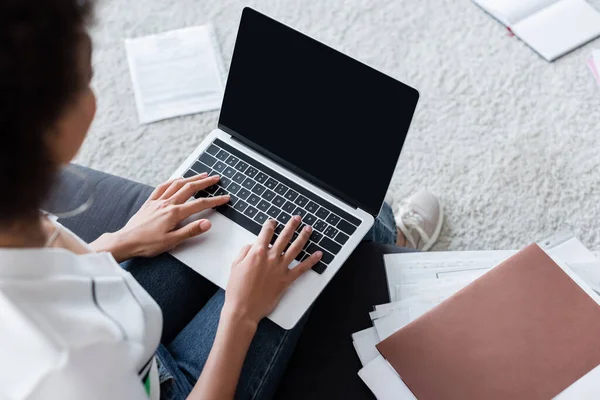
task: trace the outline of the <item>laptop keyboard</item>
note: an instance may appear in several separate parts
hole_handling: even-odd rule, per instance
[[[361,221],[353,216],[317,196],[217,138],[198,159],[184,175],[185,178],[206,172],[210,175],[221,175],[221,180],[218,184],[197,193],[196,198],[217,196],[229,194],[232,198],[228,204],[215,208],[219,213],[258,236],[264,222],[269,218],[279,221],[272,243],[274,242],[292,216],[302,215],[302,223],[293,237],[292,241],[296,239],[299,231],[306,225],[313,226],[313,231],[310,240],[296,259],[302,261],[318,250],[324,252],[321,261],[312,268],[320,275],[334,259],[348,239],[354,233]]]

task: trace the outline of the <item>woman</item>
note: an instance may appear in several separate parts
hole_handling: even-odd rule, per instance
[[[199,176],[167,182],[157,187],[123,229],[103,235],[89,245],[40,210],[61,167],[69,163],[79,150],[95,113],[95,97],[89,85],[91,78],[91,42],[85,28],[91,13],[89,2],[78,0],[3,0],[0,4],[0,187],[0,312],[0,399],[185,399],[271,398],[304,322],[292,331],[284,331],[264,318],[273,310],[286,288],[321,259],[318,252],[290,271],[287,267],[303,247],[312,231],[307,226],[287,250],[286,245],[301,222],[299,217],[292,218],[272,248],[268,247],[277,223],[268,220],[254,245],[242,248],[233,266],[225,293],[165,253],[188,238],[207,232],[211,221],[202,220],[180,227],[182,221],[193,214],[228,202],[228,196],[188,201],[195,192],[218,182],[218,177]],[[405,204],[401,240],[429,246],[436,238],[431,235],[432,215],[438,214],[414,210],[414,201],[427,202],[433,198],[422,195]],[[371,237],[390,243],[397,238],[390,207],[384,206],[386,224],[378,221]],[[125,270],[116,263],[126,261]]]

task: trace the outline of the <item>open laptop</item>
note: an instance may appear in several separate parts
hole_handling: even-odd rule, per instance
[[[372,226],[381,207],[409,128],[419,96],[416,90],[359,62],[252,9],[244,8],[231,64],[218,125],[175,172],[172,177],[186,177],[205,172],[222,176],[219,186],[197,193],[196,197],[231,194],[231,203],[199,214],[195,218],[209,218],[213,224],[210,231],[179,246],[171,254],[220,287],[226,287],[231,265],[243,245],[254,243],[263,223],[270,217],[280,222],[279,232],[292,215],[303,215],[303,222],[314,228],[310,242],[298,259],[302,259],[318,249],[324,252],[321,262],[297,280],[287,291],[269,318],[285,329],[291,329],[308,309]]]

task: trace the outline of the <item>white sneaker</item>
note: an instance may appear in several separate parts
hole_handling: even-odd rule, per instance
[[[438,239],[443,223],[443,210],[439,200],[435,195],[424,189],[422,189],[415,194],[400,203],[397,210],[394,214],[398,229],[404,234],[408,246],[421,251],[428,251]]]

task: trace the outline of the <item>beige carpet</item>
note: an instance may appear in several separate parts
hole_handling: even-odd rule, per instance
[[[447,218],[437,249],[514,249],[563,229],[574,231],[589,247],[600,249],[600,92],[585,65],[586,56],[600,45],[598,40],[550,65],[468,0],[267,0],[253,1],[229,0],[100,0],[94,33],[96,74],[93,82],[99,97],[98,117],[77,162],[153,185],[165,180],[196,145],[217,125],[218,111],[139,126],[125,57],[124,38],[212,22],[215,26],[225,65],[229,64],[242,7],[249,4],[413,86],[421,91],[421,100],[391,188],[400,198],[425,185],[440,196],[444,204]]]

